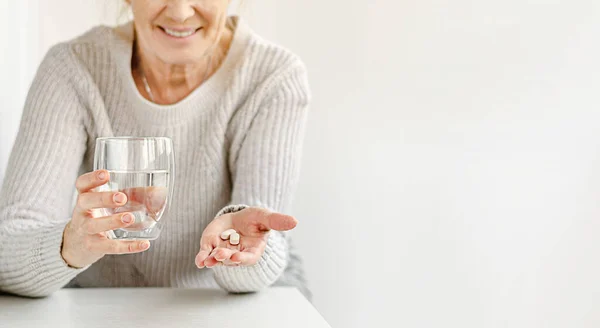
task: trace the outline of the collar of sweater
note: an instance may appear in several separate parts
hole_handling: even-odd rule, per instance
[[[135,119],[151,125],[171,125],[185,122],[216,105],[228,87],[242,59],[252,32],[246,23],[237,16],[230,16],[227,24],[232,24],[234,33],[230,48],[216,72],[187,96],[175,104],[161,105],[149,101],[142,96],[137,88],[131,72],[131,62],[133,51],[134,31],[133,22],[118,26],[114,29],[115,35],[113,53],[123,90],[127,96]]]

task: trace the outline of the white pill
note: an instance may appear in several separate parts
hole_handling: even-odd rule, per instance
[[[231,234],[235,233],[237,232],[233,229],[229,229],[221,233],[220,238],[221,236],[221,239],[225,240],[229,239]]]
[[[235,232],[230,235],[230,243],[233,245],[238,245],[240,240],[240,235],[236,232]]]

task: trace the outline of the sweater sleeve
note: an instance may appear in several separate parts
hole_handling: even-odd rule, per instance
[[[69,46],[59,44],[50,50],[39,67],[27,97],[18,133],[9,160],[4,182],[0,194],[0,289],[6,292],[33,297],[46,296],[63,287],[82,270],[69,267],[62,258],[61,253],[63,230],[70,217],[75,183],[86,147],[87,135],[81,119],[82,106],[76,91],[75,72]]]
[[[310,95],[305,68],[300,62],[284,72],[273,82],[263,104],[254,117],[238,151],[232,154],[234,157],[232,170],[233,191],[231,204],[244,204],[266,208],[283,213],[290,203],[297,183],[300,165],[302,142]],[[271,231],[263,255],[256,265],[244,267],[235,267],[219,266],[214,268],[215,279],[222,288],[231,292],[248,292],[257,291],[273,284],[286,268],[289,258],[287,238],[285,232]],[[244,207],[238,205],[238,210]]]

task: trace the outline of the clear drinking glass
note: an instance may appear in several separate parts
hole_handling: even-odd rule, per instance
[[[97,191],[119,191],[127,195],[127,203],[120,207],[99,209],[99,216],[108,216],[116,213],[129,212],[133,214],[135,221],[131,226],[107,232],[107,237],[113,239],[145,239],[152,240],[159,237],[161,229],[161,218],[172,196],[174,179],[174,156],[172,139],[165,137],[110,137],[96,139],[96,145],[94,163],[94,170],[105,169],[110,173],[110,181],[94,190]]]

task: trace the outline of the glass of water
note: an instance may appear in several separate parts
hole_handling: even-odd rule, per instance
[[[103,169],[109,171],[110,181],[94,190],[100,192],[110,191],[114,192],[118,191],[127,195],[127,203],[120,207],[99,209],[99,216],[107,216],[117,213],[129,212],[134,216],[135,222],[127,227],[107,232],[107,237],[113,239],[145,239],[152,240],[159,237],[161,229],[161,218],[166,209],[172,196],[174,179],[174,156],[172,139],[165,137],[110,137],[96,139],[96,144],[94,162],[94,170]]]

